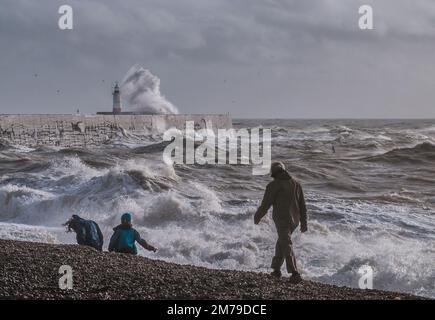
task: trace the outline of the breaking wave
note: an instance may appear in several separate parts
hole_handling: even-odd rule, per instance
[[[148,113],[149,114],[178,114],[178,109],[161,94],[160,89],[160,79],[149,71],[139,65],[132,66],[123,79],[121,87],[121,96],[123,100],[128,106],[131,111]]]
[[[396,148],[383,154],[371,157],[366,158],[367,160],[372,161],[379,161],[398,164],[403,163],[418,163],[431,162],[435,163],[435,145],[429,142],[424,142],[413,147],[403,148]]]

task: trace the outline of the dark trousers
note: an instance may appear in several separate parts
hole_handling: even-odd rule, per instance
[[[298,273],[295,256],[292,247],[291,234],[290,227],[284,226],[286,227],[277,226],[278,239],[276,244],[275,251],[275,255],[272,260],[271,268],[275,270],[280,270],[285,260],[288,273]]]

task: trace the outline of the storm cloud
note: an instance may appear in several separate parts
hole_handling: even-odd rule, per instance
[[[57,29],[58,9],[65,1],[45,0],[3,0],[0,12],[0,69],[2,73],[0,80],[1,112],[6,113],[71,113],[78,109],[89,113],[111,109],[111,87],[133,64],[140,64],[161,79],[161,87],[167,98],[180,108],[181,113],[230,113],[235,117],[302,118],[371,117],[398,118],[435,117],[435,83],[435,2],[431,0],[366,0],[315,0],[307,1],[285,0],[186,0],[66,1],[74,10],[74,30],[64,31]],[[358,29],[358,7],[363,4],[373,5],[375,30]]]

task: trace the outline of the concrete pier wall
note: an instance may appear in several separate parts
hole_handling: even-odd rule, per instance
[[[129,133],[146,135],[162,133],[170,128],[185,129],[185,121],[195,121],[195,129],[210,128],[215,131],[219,128],[232,128],[232,121],[230,115],[130,115],[78,115],[30,114],[12,115],[0,115],[0,140],[5,140],[10,143],[33,147],[43,145],[48,145],[64,147],[78,147],[83,148],[95,146],[109,142],[113,139]]]

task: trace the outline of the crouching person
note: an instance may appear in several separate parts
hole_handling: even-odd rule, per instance
[[[72,215],[71,219],[70,219],[63,225],[67,227],[67,232],[75,231],[76,235],[76,239],[78,244],[92,247],[102,252],[103,240],[103,235],[98,225],[95,221],[90,220],[86,220],[82,218],[77,215]]]
[[[134,242],[137,242],[144,248],[149,251],[157,252],[157,249],[149,244],[143,239],[141,238],[139,232],[132,227],[131,219],[132,217],[130,213],[124,213],[121,218],[121,224],[114,228],[114,233],[111,238],[108,249],[111,252],[127,253],[135,255],[137,254],[137,248]]]

